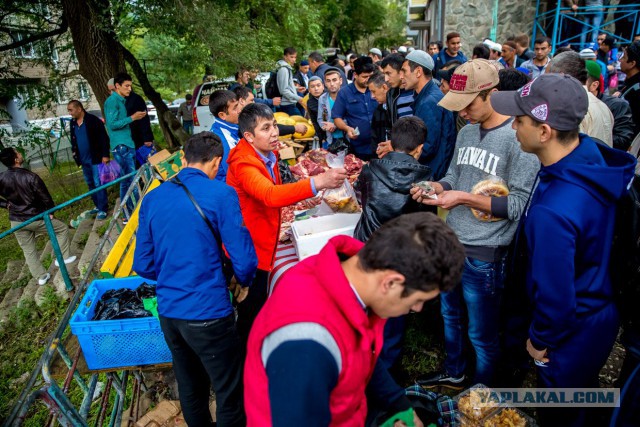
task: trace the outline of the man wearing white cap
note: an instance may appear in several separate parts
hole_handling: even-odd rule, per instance
[[[476,355],[475,377],[473,383],[494,384],[500,358],[500,342],[499,338],[501,302],[504,290],[506,256],[539,167],[539,162],[535,156],[522,152],[517,144],[515,131],[511,128],[512,118],[496,112],[491,106],[490,100],[499,82],[498,70],[489,60],[475,59],[457,67],[450,81],[450,90],[438,104],[449,110],[459,111],[460,116],[471,123],[459,131],[452,162],[444,178],[431,184],[438,199],[429,198],[416,187],[412,192],[417,202],[450,210],[447,221],[465,247],[466,257],[461,284],[452,291],[441,293],[441,309],[444,320],[446,357],[443,370],[422,376],[416,381],[423,386],[443,386],[456,389],[463,387],[468,361],[464,349],[467,333]]]
[[[369,54],[368,56],[372,58],[373,62],[375,63],[382,60],[382,53],[380,49],[376,48],[373,48],[369,50]]]
[[[406,56],[401,72],[401,76],[405,83],[405,90],[415,90],[414,100],[412,108],[415,115],[424,121],[428,130],[422,153],[419,159],[419,163],[431,167],[434,179],[439,179],[444,176],[452,157],[456,134],[453,114],[437,104],[444,96],[437,85],[433,82],[432,75],[434,64],[432,57],[422,50],[415,50]]]

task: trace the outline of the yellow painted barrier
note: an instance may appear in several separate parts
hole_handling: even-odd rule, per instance
[[[135,273],[132,269],[135,247],[135,231],[137,230],[139,222],[139,203],[134,210],[131,216],[100,269],[100,274],[102,278],[120,278],[135,275]],[[154,179],[149,186],[145,195],[160,185],[160,180]]]

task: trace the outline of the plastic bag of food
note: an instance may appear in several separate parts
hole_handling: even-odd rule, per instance
[[[492,197],[505,197],[509,195],[509,190],[505,182],[502,178],[495,176],[490,176],[490,177],[477,183],[471,190],[471,194],[475,194]],[[485,222],[490,222],[503,220],[504,218],[495,217],[489,213],[486,213],[475,209],[471,209],[474,216],[479,220]]]
[[[352,213],[359,212],[360,208],[357,201],[356,194],[352,186],[347,179],[345,180],[341,187],[334,189],[328,189],[324,191],[323,198],[324,202],[336,213]],[[344,168],[345,160],[347,153],[345,150],[336,154],[329,153],[326,157],[327,163],[330,168]]]

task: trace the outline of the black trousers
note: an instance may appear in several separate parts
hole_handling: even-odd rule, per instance
[[[249,291],[247,298],[237,306],[238,315],[237,326],[239,336],[245,348],[250,331],[254,321],[267,299],[268,295],[268,283],[269,271],[257,270],[256,275]]]
[[[180,402],[186,423],[191,427],[209,427],[213,425],[209,409],[209,398],[212,385],[216,396],[216,415],[218,427],[238,427],[246,425],[243,404],[242,371],[243,363],[243,351],[237,332],[233,314],[224,318],[202,321],[193,321],[173,319],[160,316],[160,324],[173,358],[173,367],[178,384]]]

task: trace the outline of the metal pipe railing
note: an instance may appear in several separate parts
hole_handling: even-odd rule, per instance
[[[145,164],[135,173],[130,174],[73,199],[39,215],[43,216],[64,208],[96,192],[118,183],[133,176],[133,181],[114,214],[113,219],[99,242],[85,273],[60,322],[49,340],[45,351],[39,360],[9,416],[4,422],[2,426],[20,426],[24,420],[30,407],[38,400],[42,401],[57,414],[58,422],[63,425],[78,426],[85,426],[97,382],[97,374],[92,374],[88,385],[73,368],[75,364],[71,360],[62,341],[62,337],[69,323],[70,318],[84,293],[86,287],[95,274],[93,270],[106,243],[110,241],[110,234],[115,226],[120,228],[118,220],[126,205],[133,194],[138,193],[137,204],[150,185],[153,177],[153,173],[150,164]],[[50,366],[56,351],[60,354],[66,365],[75,372],[71,374],[79,385],[85,396],[78,410],[73,406],[61,388],[50,374]],[[117,403],[114,407],[112,422],[121,414],[125,396],[118,391]],[[0,235],[0,239],[9,235],[39,218],[35,217]],[[37,379],[41,375],[46,385],[36,391],[32,391]],[[112,380],[109,375],[108,387],[104,392],[107,397],[110,393]],[[106,407],[100,414],[99,418],[104,418]],[[49,234],[50,238],[56,239],[55,235]],[[108,404],[108,397],[103,403]],[[125,381],[128,376],[122,376]],[[126,381],[124,388],[126,392]]]

